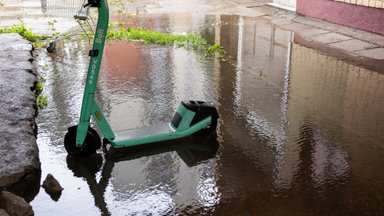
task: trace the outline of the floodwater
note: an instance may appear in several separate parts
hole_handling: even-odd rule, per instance
[[[150,19],[151,27],[179,33],[194,32],[204,36],[210,42],[220,43],[235,61],[225,62],[180,48],[134,44],[123,41],[109,42],[106,48],[98,85],[97,100],[114,131],[152,125],[169,121],[180,100],[193,99],[215,102],[220,115],[216,136],[188,138],[172,142],[160,143],[150,147],[125,151],[126,157],[106,160],[101,152],[90,158],[73,158],[67,155],[63,145],[63,139],[68,127],[76,124],[80,111],[83,87],[88,60],[89,45],[83,41],[68,42],[58,48],[55,54],[41,53],[37,60],[39,72],[46,78],[44,94],[48,96],[49,104],[38,116],[38,142],[42,167],[42,180],[49,173],[53,174],[64,188],[63,195],[55,201],[42,189],[31,203],[36,215],[384,215],[384,75],[357,65],[297,44],[293,33],[281,29],[265,20],[239,16],[207,15],[198,18],[176,14],[168,14]]]

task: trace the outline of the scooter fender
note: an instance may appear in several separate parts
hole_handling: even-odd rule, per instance
[[[182,101],[179,106],[171,121],[171,125],[177,130],[175,131],[180,131],[185,130],[191,127],[197,123],[207,118],[208,117],[215,118],[215,119],[219,118],[219,115],[215,106],[211,103],[206,102],[202,101]]]

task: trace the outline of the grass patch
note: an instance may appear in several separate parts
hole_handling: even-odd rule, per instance
[[[39,109],[43,109],[48,106],[48,100],[47,96],[46,96],[42,94],[41,94],[37,97],[36,102]]]
[[[35,90],[35,96],[39,96],[41,94],[43,90],[43,86],[41,82],[39,81],[38,80],[35,84],[34,88]]]
[[[13,25],[13,26],[0,28],[0,34],[3,33],[16,33],[23,37],[25,39],[33,43],[34,47],[38,49],[43,47],[46,46],[46,42],[44,40],[54,36],[45,36],[39,35],[35,33],[30,29],[27,29],[23,23],[20,24],[17,24]]]
[[[25,39],[33,43],[34,47],[38,49],[43,47],[46,46],[47,39],[55,37],[58,34],[54,34],[50,36],[45,36],[34,33],[31,29],[27,29],[23,23],[19,24],[16,24],[12,26],[0,28],[0,34],[3,33],[16,33],[23,37]]]
[[[110,25],[110,29],[107,34],[107,40],[136,40],[143,41],[147,43],[161,45],[173,45],[177,47],[182,47],[188,50],[191,50],[201,52],[206,56],[212,56],[217,52],[221,56],[225,56],[226,54],[223,48],[218,44],[214,44],[212,45],[208,44],[206,40],[199,36],[194,34],[177,34],[165,33],[157,31],[142,28],[138,29],[126,28],[122,28],[119,24],[113,23]],[[220,57],[218,58],[224,58]]]
[[[40,81],[36,81],[33,88],[35,92],[36,102],[36,104],[39,109],[42,109],[48,106],[48,100],[47,96],[46,96],[42,94],[43,90],[43,86],[41,82]]]
[[[42,40],[42,36],[38,35],[34,33],[29,29],[27,29],[23,23],[21,24],[16,24],[10,27],[8,27],[0,28],[0,33],[17,33],[27,40],[33,43],[35,43],[41,40]]]
[[[176,45],[180,47],[184,47],[188,46],[197,47],[202,45],[206,43],[205,40],[198,36],[192,34],[184,35],[165,33],[160,32],[146,29],[134,29],[128,28],[126,29],[110,30],[107,34],[107,39],[118,40],[140,40],[148,43],[162,45]]]

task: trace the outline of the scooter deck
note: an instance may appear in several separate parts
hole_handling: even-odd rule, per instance
[[[158,135],[172,133],[176,131],[168,125],[170,124],[168,123],[163,123],[163,124],[152,126],[145,127],[141,128],[130,129],[122,131],[120,131],[116,133],[116,137],[114,141],[117,142],[123,140],[133,139],[136,138],[141,137],[139,138],[147,137],[156,136]]]
[[[161,124],[156,126],[152,126],[141,128],[124,131],[119,132],[114,139],[109,141],[113,148],[121,148],[135,146],[144,144],[157,142],[185,137],[195,133],[203,128],[207,127],[211,121],[211,117],[209,117],[197,123],[185,130],[177,131],[168,123]]]
[[[128,147],[150,143],[171,139],[171,138],[178,133],[167,123],[163,123],[163,124],[141,128],[127,130],[125,131],[121,131],[117,133],[115,139],[110,141],[113,148],[121,148]]]

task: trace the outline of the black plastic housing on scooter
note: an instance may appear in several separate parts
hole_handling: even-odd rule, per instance
[[[100,2],[102,1],[98,0],[88,0],[88,3],[83,6],[85,7],[89,6],[92,7],[100,7]]]
[[[216,108],[212,103],[208,103],[203,101],[182,101],[181,104],[187,109],[192,111],[196,113],[190,125],[191,126],[192,126],[198,122],[210,116],[215,120],[219,118],[219,115]],[[178,113],[176,112],[172,119],[171,123],[174,127],[178,127],[182,119],[182,116]]]

